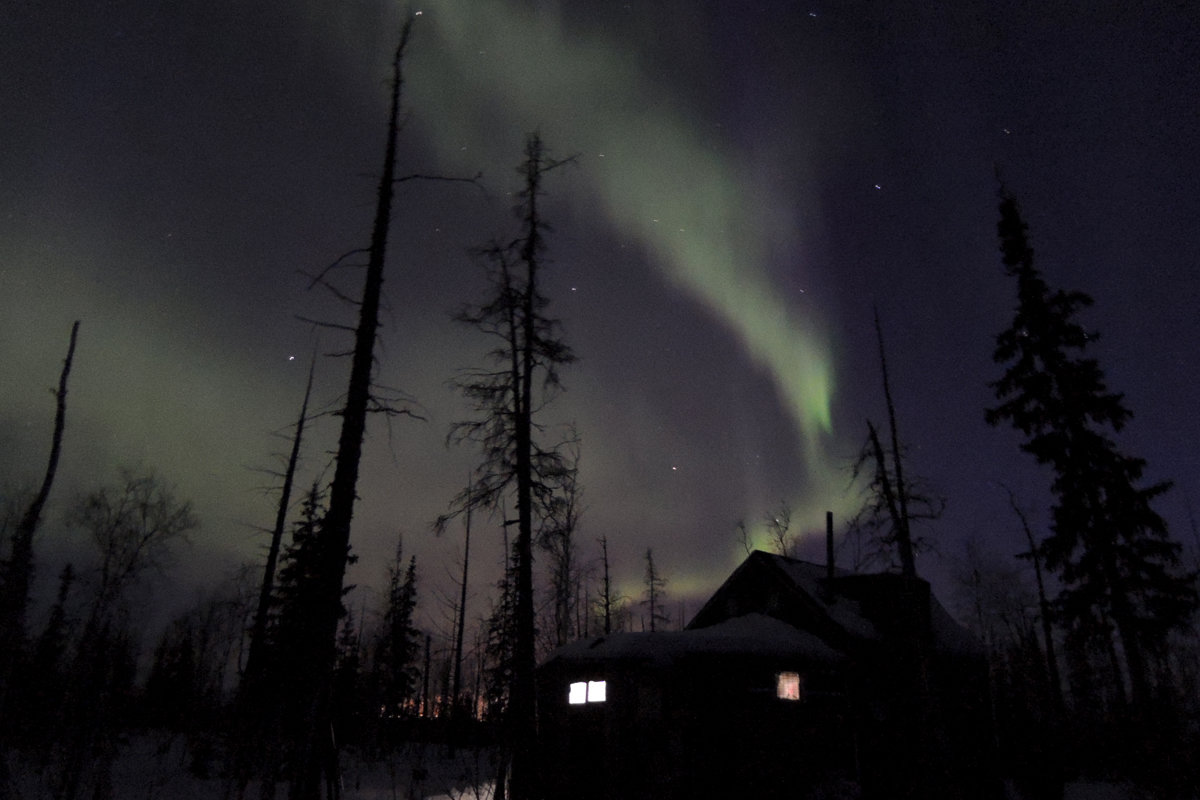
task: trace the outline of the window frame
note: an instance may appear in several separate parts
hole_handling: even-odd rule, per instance
[[[599,705],[607,702],[607,679],[597,679],[575,680],[569,681],[567,703],[571,706],[578,706]]]

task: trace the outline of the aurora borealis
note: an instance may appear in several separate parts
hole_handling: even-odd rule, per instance
[[[1159,507],[1184,542],[1193,536],[1189,505],[1200,490],[1195,342],[1200,331],[1198,172],[1200,36],[1184,8],[1106,4],[1089,17],[1013,3],[791,3],[436,0],[420,5],[406,73],[402,171],[481,176],[480,187],[409,183],[398,194],[378,381],[410,395],[424,420],[372,420],[353,543],[361,558],[351,578],[370,592],[400,531],[436,593],[458,552],[454,534],[437,540],[428,527],[461,484],[475,454],[443,445],[447,426],[464,412],[448,385],[456,370],[478,363],[487,344],[449,319],[483,290],[482,266],[467,250],[509,232],[522,136],[537,128],[556,157],[577,157],[547,182],[551,304],[580,360],[545,418],[553,427],[575,421],[583,438],[583,550],[608,535],[626,594],[638,592],[641,552],[651,545],[676,598],[706,594],[740,557],[733,526],[789,502],[800,530],[820,531],[826,507],[843,517],[855,504],[847,470],[871,418],[883,413],[870,309],[880,308],[911,467],[950,500],[946,517],[924,533],[943,551],[921,565],[944,580],[966,536],[1008,553],[1019,547],[1000,481],[1043,511],[1045,478],[1022,459],[1011,436],[983,425],[992,341],[1013,304],[995,247],[995,165],[1021,200],[1042,267],[1054,283],[1091,292],[1098,301],[1087,321],[1105,334],[1096,354],[1137,415],[1123,442],[1177,487]],[[46,389],[54,384],[72,319],[82,319],[60,478],[38,549],[44,580],[79,546],[63,516],[73,494],[111,479],[118,463],[151,466],[195,501],[202,525],[174,583],[184,595],[253,558],[272,513],[262,474],[298,407],[315,334],[297,315],[347,323],[353,314],[304,278],[366,240],[383,133],[386,68],[402,10],[383,1],[156,4],[123,0],[81,8],[53,0],[15,6],[0,61],[0,305],[0,487],[28,485],[38,478],[54,410]],[[323,417],[305,457],[305,482],[325,473],[336,421]],[[318,365],[318,404],[335,408],[348,364],[327,358]],[[320,332],[321,351],[345,349],[333,331]],[[483,570],[472,602],[483,603],[493,579]],[[357,292],[357,274],[345,270],[342,288]]]

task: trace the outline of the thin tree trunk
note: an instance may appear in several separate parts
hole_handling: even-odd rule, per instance
[[[425,635],[423,678],[421,700],[418,707],[418,715],[421,717],[431,717],[430,708],[429,686],[430,678],[431,646],[431,634]]]
[[[262,694],[266,672],[267,625],[278,560],[306,421],[315,367],[315,351],[310,364],[306,387],[285,472],[273,530],[263,574],[246,664],[237,692],[237,741],[232,743],[233,768],[237,797],[242,797],[251,774],[251,752],[258,749],[268,759],[275,751],[274,746],[263,747],[263,737],[275,735],[263,729],[274,710],[269,703],[265,703]],[[258,771],[275,770],[275,765],[263,763]]]
[[[604,633],[606,637],[611,634],[611,588],[607,542],[607,536],[600,539],[602,549],[603,567],[603,601],[604,623]]]
[[[471,510],[469,506],[466,511],[465,526],[463,566],[461,582],[454,654],[452,685],[450,695],[451,699],[452,719],[458,716],[460,704],[459,699],[461,687],[461,671],[463,655],[468,578],[471,524]]]
[[[1040,554],[1026,515],[1016,502],[1015,496],[1011,489],[1005,487],[1009,497],[1010,505],[1020,520],[1029,548],[1030,555],[1034,568],[1039,601],[1041,624],[1046,651],[1046,664],[1052,699],[1056,711],[1062,712],[1064,704],[1061,682],[1051,619],[1051,608],[1046,592]]]
[[[893,463],[896,485],[895,489],[898,506],[896,538],[901,562],[902,574],[908,577],[916,577],[914,550],[910,530],[907,503],[907,487],[904,481],[901,454],[893,401],[891,391],[881,325],[877,308],[874,312],[874,322],[877,338],[891,440]],[[882,458],[882,453],[877,450],[877,456]]]
[[[310,365],[306,388],[286,468],[266,563],[264,570],[243,683],[252,683],[261,671],[266,643],[266,628],[278,559],[286,523],[288,509],[305,426],[315,367],[315,352]]]
[[[906,571],[912,564],[911,547],[907,551],[908,557],[906,561],[906,550],[901,543],[900,530],[903,518],[897,502],[897,492],[893,487],[886,466],[886,457],[878,436],[877,430],[872,422],[867,420],[869,437],[877,469],[877,474],[880,484],[880,490],[883,494],[895,530],[902,563],[902,571]],[[913,576],[905,572],[908,577]]]

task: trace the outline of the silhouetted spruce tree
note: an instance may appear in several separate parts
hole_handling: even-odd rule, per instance
[[[659,630],[670,623],[670,615],[665,606],[665,592],[667,581],[657,568],[653,558],[652,549],[648,548],[645,555],[644,591],[642,605],[647,609],[648,626],[651,633]]]
[[[484,680],[485,716],[489,721],[502,722],[507,715],[509,695],[513,680],[513,655],[516,625],[515,579],[517,555],[515,547],[509,547],[505,535],[505,566],[497,586],[498,593],[484,626]],[[504,785],[502,780],[497,786]]]
[[[549,160],[538,134],[527,137],[524,162],[520,170],[524,182],[518,212],[522,224],[518,238],[506,244],[494,243],[483,251],[490,261],[491,296],[482,304],[464,311],[458,319],[497,339],[497,346],[488,354],[493,368],[469,371],[457,384],[480,416],[452,427],[451,440],[469,440],[481,446],[483,457],[470,488],[463,491],[454,502],[456,512],[471,507],[504,508],[515,500],[517,532],[514,595],[515,627],[507,736],[512,755],[510,787],[514,800],[526,800],[537,793],[537,767],[535,759],[535,607],[533,599],[533,543],[549,512],[551,500],[568,470],[558,450],[540,445],[536,438],[541,429],[536,419],[554,392],[560,388],[558,368],[575,360],[572,352],[562,339],[559,322],[547,314],[549,301],[542,291],[546,226],[539,206],[545,174],[568,161]]]
[[[1076,315],[1094,301],[1084,292],[1052,289],[1033,263],[1033,254],[1015,198],[1002,190],[998,230],[1006,273],[1017,280],[1017,304],[1012,324],[998,335],[994,358],[1005,370],[991,385],[1000,404],[985,411],[989,425],[1008,423],[1025,437],[1020,448],[1053,470],[1052,533],[1038,545],[1046,567],[1058,577],[1061,588],[1054,607],[1069,636],[1093,642],[1102,653],[1121,653],[1135,708],[1145,710],[1150,697],[1154,661],[1164,655],[1169,631],[1185,624],[1198,605],[1193,577],[1179,571],[1179,545],[1168,537],[1166,524],[1151,503],[1171,486],[1167,481],[1143,486],[1144,460],[1121,453],[1111,437],[1132,417],[1120,394],[1109,391],[1097,361],[1084,353],[1097,336],[1078,323]],[[1113,648],[1113,634],[1121,646]],[[1118,674],[1115,687],[1124,684]]]
[[[602,569],[602,576],[600,588],[599,604],[603,622],[603,633],[607,636],[613,632],[613,616],[619,602],[618,598],[614,596],[610,572],[610,562],[608,554],[608,545],[607,536],[602,536],[599,540],[601,547]]]
[[[394,559],[388,570],[388,591],[382,627],[376,643],[374,668],[381,695],[380,700],[388,715],[408,716],[415,711],[420,674],[418,661],[421,645],[421,635],[415,626],[414,617],[417,604],[417,573],[415,556],[411,556],[405,566],[401,544],[398,542]]]
[[[317,539],[324,510],[324,499],[318,482],[314,481],[301,499],[299,518],[293,522],[290,540],[283,550],[275,583],[270,599],[269,609],[252,700],[252,718],[242,720],[248,727],[252,740],[234,744],[234,778],[240,798],[254,771],[259,775],[263,796],[273,796],[274,786],[289,762],[293,763],[303,749],[303,727],[308,713],[305,668],[312,659],[319,635],[314,610],[320,602],[317,583],[319,551]]]
[[[360,633],[352,612],[348,610],[339,630],[337,659],[333,681],[333,722],[335,734],[340,743],[352,742],[357,743],[361,741],[364,708],[361,675],[361,658]],[[370,710],[378,713],[378,708]]]
[[[144,688],[143,705],[147,723],[177,732],[186,730],[196,711],[197,702],[201,699],[197,671],[197,656],[194,632],[187,618],[181,618],[163,632],[155,649],[150,671]]]
[[[19,720],[23,733],[21,745],[45,754],[52,740],[55,727],[62,724],[61,715],[69,653],[68,649],[73,621],[68,617],[67,603],[75,577],[74,567],[68,562],[60,573],[58,589],[46,625],[37,640],[24,678],[21,682],[22,693],[14,719]]]
[[[322,552],[319,546],[319,536],[324,508],[324,497],[318,484],[315,480],[302,499],[300,517],[293,525],[291,540],[284,550],[273,600],[274,609],[269,639],[273,653],[269,659],[272,676],[269,683],[279,686],[290,685],[287,693],[291,704],[304,702],[297,691],[302,678],[298,671],[303,669],[320,632],[316,610],[322,601],[318,584]],[[299,718],[284,721],[288,726],[299,723]],[[293,708],[293,713],[300,715],[306,712]]]
[[[578,482],[580,447],[578,438],[573,431],[565,446],[567,455],[564,460],[558,490],[551,495],[546,522],[541,531],[538,543],[549,557],[552,621],[552,641],[555,646],[563,645],[580,635],[576,622],[579,599],[577,589],[580,583],[580,573],[575,536],[582,510],[583,489]]]

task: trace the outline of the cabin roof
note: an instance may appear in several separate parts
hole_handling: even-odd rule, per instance
[[[585,663],[617,660],[638,661],[655,664],[668,664],[683,658],[698,656],[744,655],[767,657],[798,657],[810,662],[831,664],[843,660],[843,656],[816,636],[765,614],[750,613],[700,629],[661,632],[621,633],[579,640],[557,649],[545,663]]]
[[[928,602],[928,629],[934,651],[946,656],[976,658],[983,652],[973,636],[957,623],[929,591],[928,582],[891,573],[863,574],[834,569],[831,577],[827,566],[755,550],[724,582],[683,631],[626,632],[578,640],[555,650],[543,664],[582,664],[618,661],[665,665],[690,657],[730,655],[799,658],[811,664],[836,664],[910,628],[913,611]]]
[[[904,595],[905,581],[928,596],[929,622],[934,648],[946,654],[977,656],[982,652],[978,641],[953,618],[929,590],[925,580],[905,578],[895,573],[864,574],[834,568],[831,574],[827,566],[755,550],[728,578],[689,623],[688,628],[702,630],[726,618],[754,611],[767,611],[815,633],[838,649],[843,649],[855,642],[872,642],[884,638],[888,615],[895,612],[895,602]],[[772,608],[762,608],[764,601]]]

